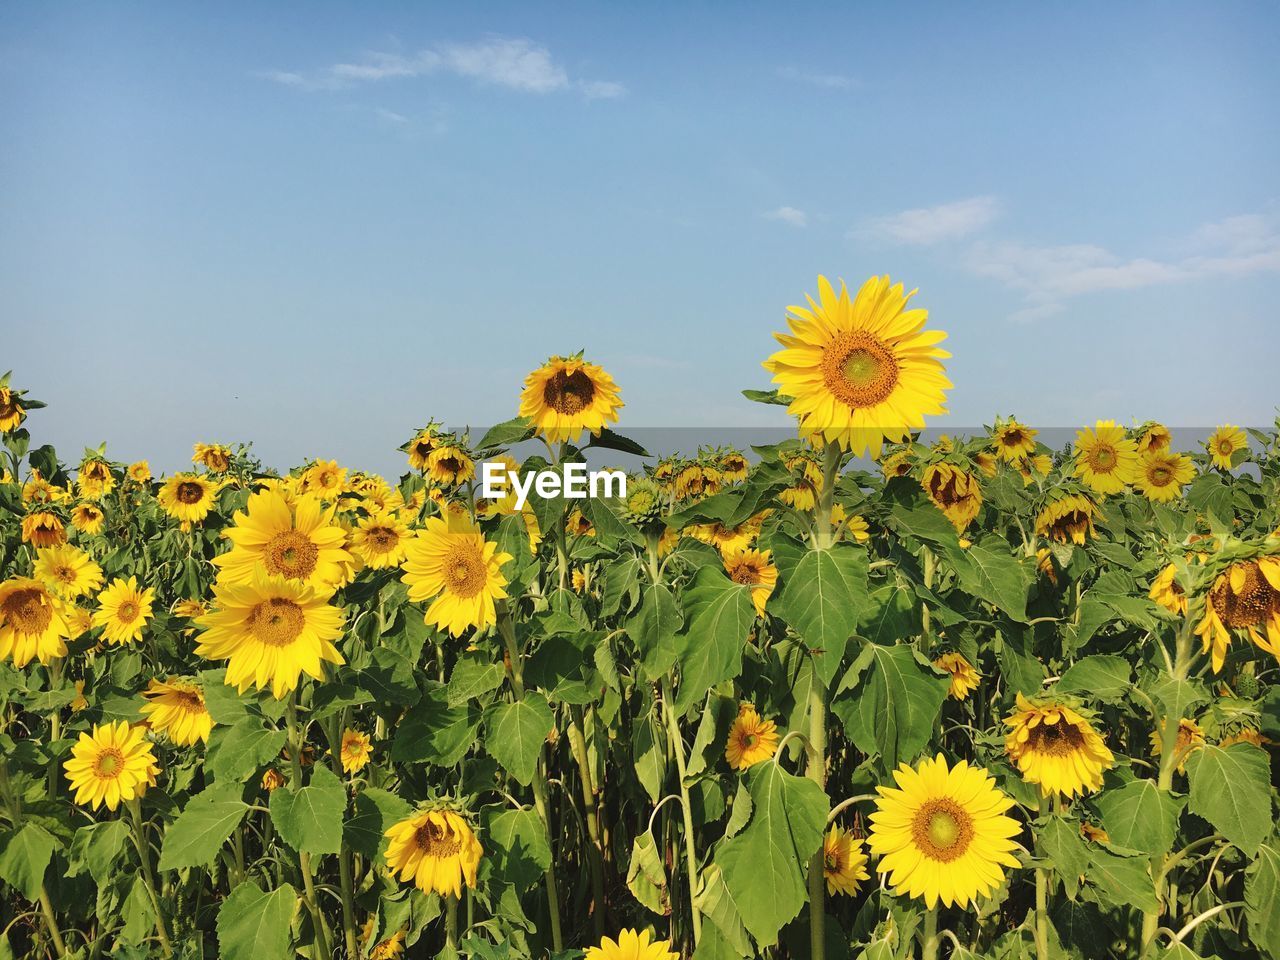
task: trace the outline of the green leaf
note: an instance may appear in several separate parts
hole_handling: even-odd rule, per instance
[[[1029,566],[1010,554],[1008,544],[1002,540],[992,537],[963,549],[957,545],[947,550],[948,561],[956,572],[962,588],[972,596],[993,604],[1013,619],[1023,623],[1027,620],[1026,609],[1027,595],[1033,581]]]
[[[372,860],[383,854],[388,841],[384,834],[388,828],[411,815],[413,811],[412,805],[395,794],[379,788],[366,788],[357,795],[353,803],[354,815],[343,824],[343,841],[362,856]]]
[[[116,862],[121,854],[130,831],[128,823],[120,818],[90,824],[77,830],[69,852],[70,868],[68,876],[77,876],[86,867],[93,880],[101,887],[113,876]]]
[[[1131,906],[1146,912],[1154,912],[1159,908],[1153,882],[1148,869],[1149,860],[1139,857],[1126,858],[1112,854],[1097,847],[1092,852],[1090,867],[1086,874],[1087,880],[1096,890],[1101,900],[1114,906]]]
[[[1280,901],[1280,848],[1272,844],[1264,844],[1259,847],[1256,857],[1246,870],[1244,895],[1250,940],[1272,957],[1280,957],[1280,909],[1276,909]]]
[[[730,896],[739,909],[744,925],[761,946],[773,946],[782,927],[798,915],[807,898],[806,879],[808,859],[820,848],[830,803],[823,789],[812,780],[792,776],[771,760],[754,766],[748,775],[753,808],[751,820],[742,832],[724,843],[715,855],[715,864],[721,868]]]
[[[241,799],[241,787],[237,784],[216,783],[201,793],[189,799],[180,815],[165,831],[159,865],[160,870],[174,870],[186,867],[206,866],[213,861],[222,845],[241,821],[248,807]]]
[[[694,903],[704,917],[710,920],[718,932],[737,957],[754,956],[755,951],[737,906],[730,895],[720,867],[714,863],[707,866],[702,872],[698,891],[694,897]]]
[[[34,902],[38,900],[46,870],[58,845],[57,840],[39,824],[28,822],[20,828],[7,830],[0,834],[0,877],[27,899]]]
[[[879,754],[885,770],[891,770],[901,761],[910,760],[921,751],[932,735],[949,687],[949,678],[919,660],[909,643],[890,646],[866,644],[840,684],[831,708],[842,720],[850,737],[863,752]]]
[[[470,700],[479,698],[501,686],[505,676],[505,669],[502,662],[492,662],[484,653],[478,653],[461,656],[453,668],[447,687],[447,701],[450,707],[456,707]]]
[[[392,760],[398,762],[424,762],[445,767],[455,766],[475,744],[481,717],[480,709],[472,703],[456,707],[449,707],[445,687],[435,684],[429,686],[421,701],[406,714],[396,729],[391,752]]]
[[[285,743],[286,732],[267,726],[259,717],[247,716],[229,727],[215,726],[211,733],[205,766],[216,779],[243,782],[260,768],[278,758]]]
[[[534,426],[528,418],[522,417],[517,417],[510,420],[492,426],[484,435],[477,446],[477,450],[489,450],[502,447],[508,447],[528,439],[534,435]]]
[[[807,551],[793,570],[787,572],[783,589],[776,603],[776,611],[800,636],[814,653],[819,674],[828,685],[839,670],[847,642],[868,604],[867,587],[868,561],[866,551],[848,544],[838,544],[828,549]]]
[[[741,392],[744,397],[752,401],[764,404],[784,406],[789,406],[792,401],[792,398],[781,396],[777,389],[766,391],[751,389],[744,389]]]
[[[311,782],[299,790],[282,786],[271,793],[269,807],[272,820],[283,839],[296,850],[317,855],[338,853],[341,849],[343,817],[346,806],[346,793],[343,784],[328,767],[316,764],[312,768]]]
[[[587,442],[587,447],[591,448],[612,450],[630,454],[641,457],[649,457],[650,455],[644,447],[634,441],[615,432],[608,428],[603,428]]]
[[[547,842],[546,831],[541,819],[535,810],[487,807],[482,815],[486,854],[493,855],[493,868],[497,876],[521,890],[533,888],[551,864],[551,852]]]
[[[867,608],[859,619],[858,634],[870,642],[885,645],[892,645],[920,632],[920,614],[910,592],[900,588],[896,583],[889,583],[874,590],[869,594]]]
[[[641,664],[647,680],[655,681],[667,673],[676,660],[677,635],[683,626],[684,618],[670,590],[663,584],[650,584],[645,587],[639,610],[628,620],[626,628],[640,654]]]
[[[677,652],[681,670],[681,684],[676,699],[676,708],[682,714],[702,698],[711,687],[722,681],[736,677],[741,670],[743,648],[750,629],[755,620],[755,612],[748,587],[733,582],[719,570],[708,566],[700,568],[683,596],[688,618],[688,628],[677,639]]]
[[[1062,674],[1055,687],[1056,691],[1079,693],[1084,696],[1110,703],[1118,702],[1126,696],[1131,686],[1131,667],[1121,656],[1097,655],[1083,658],[1071,666]]]
[[[1152,856],[1165,854],[1171,850],[1177,830],[1177,821],[1185,799],[1159,790],[1154,782],[1148,779],[1132,780],[1123,786],[1101,792],[1095,802],[1111,843],[1122,848],[1139,851]]]
[[[627,887],[641,904],[659,916],[667,916],[670,910],[670,901],[667,886],[666,872],[652,834],[648,830],[637,835],[633,843],[626,879]]]
[[[291,943],[291,924],[299,900],[294,888],[286,882],[269,893],[264,892],[251,880],[240,884],[223,903],[218,913],[217,924],[218,943],[222,960],[292,960],[294,953]]]
[[[249,715],[249,702],[238,693],[235,687],[225,683],[225,669],[201,671],[200,680],[204,694],[206,708],[215,724],[229,726],[237,723]]]
[[[1252,857],[1272,828],[1270,773],[1269,757],[1266,751],[1249,743],[1238,743],[1225,748],[1207,745],[1195,751],[1187,761],[1190,786],[1190,811],[1204,818],[1247,856]]]
[[[1037,831],[1037,837],[1045,854],[1053,861],[1055,869],[1072,895],[1078,887],[1081,875],[1085,874],[1089,860],[1089,853],[1080,833],[1079,824],[1075,821],[1052,815],[1046,818]]]
[[[490,754],[520,784],[528,786],[532,781],[543,745],[552,729],[554,720],[551,709],[544,697],[534,692],[527,692],[520,701],[495,703],[485,711],[486,747]]]

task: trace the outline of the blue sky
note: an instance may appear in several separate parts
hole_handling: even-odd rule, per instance
[[[740,399],[738,389],[768,385],[760,366],[785,313],[824,273],[856,282],[884,271],[914,287],[953,351],[949,425],[970,427],[1007,413],[1060,427],[1107,417],[1195,426],[1272,421],[1280,260],[1280,67],[1273,52],[1280,11],[1274,4],[873,5],[357,4],[9,4],[0,7],[0,364],[51,406],[30,425],[69,454],[106,439],[114,457],[179,466],[195,440],[253,440],[259,456],[280,467],[317,455],[398,473],[397,444],[427,418],[483,425],[514,414],[521,377],[549,354],[583,348],[621,383],[630,427],[782,425],[784,414]]]

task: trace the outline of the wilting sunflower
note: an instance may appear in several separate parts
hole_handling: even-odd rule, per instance
[[[192,463],[203,465],[210,473],[224,473],[230,468],[231,452],[226,446],[219,444],[212,444],[196,443],[193,447]]]
[[[593,537],[597,534],[594,525],[583,513],[581,509],[575,507],[568,515],[565,522],[565,529],[571,535],[577,537]]]
[[[870,821],[869,849],[880,857],[876,871],[888,875],[888,881],[897,894],[923,898],[930,909],[940,900],[946,905],[967,905],[981,895],[989,895],[1004,881],[1002,866],[1017,867],[1014,838],[1021,830],[1021,824],[1004,814],[1015,802],[999,790],[986,770],[961,761],[950,770],[941,752],[933,759],[924,759],[914,768],[904,763],[893,773],[898,789],[878,785],[879,801]]]
[[[749,470],[749,463],[743,455],[735,451],[730,451],[721,455],[717,464],[720,475],[724,482],[731,484],[739,483],[747,478]]]
[[[681,467],[674,477],[673,486],[677,499],[695,499],[712,495],[719,490],[721,476],[715,468],[696,463],[690,463]]]
[[[951,522],[958,533],[962,533],[976,518],[981,509],[983,500],[979,483],[974,476],[948,462],[939,462],[925,468],[922,485],[929,499]]]
[[[1038,535],[1059,543],[1071,543],[1083,546],[1088,536],[1096,536],[1093,519],[1098,506],[1084,494],[1067,494],[1053,499],[1040,510],[1035,521],[1035,530]]]
[[[94,613],[93,622],[95,626],[103,628],[102,638],[112,644],[134,643],[141,640],[144,629],[153,616],[154,589],[149,587],[140,589],[135,575],[127,579],[119,578],[113,580],[98,596],[99,609]]]
[[[1098,420],[1093,428],[1082,428],[1076,435],[1074,472],[1091,490],[1103,494],[1118,494],[1135,479],[1138,463],[1136,442],[1126,438],[1124,429],[1110,420]]]
[[[393,513],[374,513],[360,520],[351,535],[351,549],[367,566],[376,569],[398,566],[406,557],[406,546],[411,537],[410,531],[404,522]]]
[[[1169,563],[1153,581],[1148,597],[1153,601],[1170,612],[1176,614],[1185,615],[1188,607],[1188,601],[1185,592],[1176,579],[1177,573],[1177,568],[1175,564]]]
[[[34,659],[44,664],[67,655],[66,641],[71,636],[68,621],[69,607],[40,580],[18,577],[0,583],[0,659],[11,659],[15,667],[22,668]]]
[[[1239,743],[1248,743],[1261,748],[1272,741],[1264,737],[1258,729],[1251,727],[1243,727],[1235,732],[1220,739],[1218,745],[1223,748]]]
[[[18,394],[5,385],[0,387],[0,433],[9,433],[17,429],[25,419],[26,410]]]
[[[1013,464],[1022,476],[1024,485],[1028,485],[1035,479],[1035,475],[1046,476],[1052,467],[1052,458],[1046,454],[1036,454],[1018,461]]]
[[[1218,426],[1206,442],[1206,448],[1212,460],[1213,464],[1223,470],[1232,470],[1233,462],[1236,453],[1247,448],[1248,444],[1245,432],[1237,427],[1229,424]]]
[[[1193,719],[1183,718],[1179,722],[1174,751],[1174,762],[1178,773],[1185,773],[1185,765],[1188,758],[1206,743],[1202,730]],[[1163,731],[1159,728],[1150,731],[1151,757],[1160,758],[1163,752]]]
[[[207,743],[214,722],[206,706],[202,687],[192,680],[172,677],[165,680],[152,679],[142,695],[147,702],[140,708],[153,730],[164,733],[178,746],[189,746],[195,744],[197,740]]]
[[[113,812],[122,801],[129,801],[142,796],[148,787],[154,785],[160,770],[150,744],[145,738],[146,727],[120,722],[93,726],[92,733],[82,732],[72,750],[72,757],[64,763],[67,778],[75,792],[74,802],[98,808],[104,804]]]
[[[57,545],[66,541],[65,525],[57,515],[48,511],[37,511],[28,514],[24,517],[21,524],[23,541],[38,549]]]
[[[507,597],[504,587],[508,584],[500,569],[513,557],[501,551],[467,520],[447,520],[434,516],[408,545],[403,580],[409,587],[408,598],[415,603],[434,598],[425,615],[425,621],[458,636],[470,626],[483,630],[496,620],[495,601]]]
[[[189,619],[196,619],[208,612],[208,608],[206,604],[200,600],[188,599],[181,599],[176,602],[172,609],[173,616]]]
[[[128,466],[126,470],[126,474],[129,479],[135,483],[140,484],[146,484],[150,482],[152,475],[149,463],[145,460],[141,460],[133,463]]]
[[[72,525],[79,531],[90,536],[96,535],[103,529],[105,518],[104,511],[94,503],[82,502],[72,508],[70,516]]]
[[[325,508],[317,497],[300,495],[292,505],[277,491],[264,491],[250,495],[246,510],[235,512],[233,525],[222,534],[234,544],[233,549],[212,560],[221,570],[220,579],[228,583],[249,584],[259,570],[270,576],[279,576],[320,588],[335,588],[350,579],[353,559],[345,547],[346,534],[334,521],[334,507]]]
[[[1023,460],[1033,454],[1036,448],[1036,438],[1038,431],[1019,423],[1014,417],[1007,420],[998,420],[996,426],[991,435],[991,443],[998,459],[1011,463]]]
[[[998,470],[999,460],[995,454],[987,451],[979,451],[973,455],[973,460],[984,476],[991,477],[995,475]]]
[[[982,675],[963,655],[957,652],[948,652],[933,661],[934,666],[950,674],[951,678],[947,695],[956,700],[963,701],[978,686]]]
[[[726,743],[725,756],[731,767],[737,770],[745,770],[758,763],[771,759],[777,748],[779,739],[774,721],[762,719],[752,704],[742,702],[737,716],[733,722]]]
[[[726,573],[733,582],[751,587],[751,596],[757,616],[764,616],[766,603],[775,588],[778,577],[778,569],[770,562],[771,550],[760,551],[753,549],[739,548],[723,552],[722,559]]]
[[[427,473],[432,481],[446,487],[457,486],[473,478],[475,474],[474,461],[461,446],[454,444],[438,446],[427,458]]]
[[[851,517],[844,521],[844,508],[839,504],[834,504],[832,511],[832,520],[834,525],[843,521],[844,525],[839,536],[847,536],[856,543],[866,543],[870,538],[870,529],[867,520],[862,515],[855,515]]]
[[[71,545],[65,544],[37,551],[33,572],[35,577],[51,586],[61,597],[70,600],[91,594],[99,588],[103,581],[103,569],[85,552]]]
[[[67,500],[70,496],[69,490],[51,483],[42,477],[39,470],[33,468],[29,477],[22,487],[22,498],[24,503],[52,504]]]
[[[84,461],[79,468],[77,476],[77,486],[81,497],[94,500],[100,499],[114,489],[116,481],[109,464],[100,458],[93,458]]]
[[[818,277],[819,301],[807,296],[808,307],[790,306],[787,317],[791,333],[774,335],[783,348],[763,363],[781,395],[790,399],[788,411],[799,420],[800,436],[834,442],[860,456],[869,450],[877,459],[883,443],[903,441],[911,430],[924,428],[924,416],[945,413],[945,391],[952,386],[940,361],[950,355],[935,346],[947,336],[941,331],[924,329],[928,311],[906,308],[915,291],[904,294],[902,284],[892,285],[888,276],[869,278],[852,300],[842,280],[838,294],[825,277]]]
[[[430,454],[436,447],[438,443],[438,429],[434,423],[419,431],[411,441],[403,448],[407,452],[408,461],[412,469],[419,471],[424,471]]]
[[[183,530],[189,530],[191,526],[203,522],[213,507],[221,484],[203,476],[192,473],[178,473],[164,482],[157,495],[160,505],[169,516],[181,522]]]
[[[343,732],[339,750],[341,766],[346,773],[358,773],[369,763],[371,756],[371,746],[370,737],[363,732],[348,728]]]
[[[296,688],[303,672],[318,680],[324,679],[324,663],[341,664],[345,661],[332,642],[343,634],[344,611],[328,603],[333,591],[278,577],[269,577],[260,572],[249,584],[230,583],[214,584],[215,609],[196,622],[205,629],[194,652],[209,659],[228,660],[226,682],[242,693],[252,685],[262,690],[269,685],[275,698],[279,700]]]
[[[1208,593],[1202,618],[1195,631],[1201,637],[1204,652],[1210,653],[1214,672],[1220,672],[1234,632],[1242,633],[1259,648],[1280,659],[1280,556],[1269,556],[1235,563],[1216,578]]]
[[[885,480],[906,476],[911,472],[912,458],[915,452],[911,446],[895,450],[880,460],[880,467]]]
[[[828,895],[842,894],[851,896],[857,892],[861,882],[870,879],[867,870],[867,857],[863,850],[863,841],[833,824],[825,838],[823,847],[824,873]]]
[[[1087,719],[1064,703],[1030,701],[1018,692],[1015,712],[1003,721],[1010,729],[1005,745],[1007,754],[1014,761],[1025,780],[1039,785],[1043,795],[1047,797],[1056,793],[1071,797],[1101,788],[1103,772],[1114,764],[1114,757]]]
[[[1037,572],[1044,576],[1055,588],[1059,582],[1059,572],[1051,549],[1044,547],[1036,550]]]
[[[1189,457],[1168,451],[1153,451],[1145,454],[1140,458],[1134,483],[1135,487],[1149,499],[1158,502],[1169,502],[1181,496],[1183,487],[1195,477],[1195,467]]]
[[[623,405],[618,387],[610,375],[597,365],[584,361],[580,355],[568,357],[552,356],[546,363],[526,377],[520,400],[519,415],[530,420],[537,432],[553,443],[564,441],[576,442],[584,430],[596,436],[610,423],[618,421],[618,411]]]
[[[818,464],[808,457],[795,457],[786,461],[786,465],[793,475],[792,486],[782,490],[779,494],[779,501],[799,511],[806,512],[814,509],[818,495],[823,488],[824,480],[822,471]],[[799,477],[794,475],[799,471]]]
[[[390,841],[385,856],[388,867],[402,881],[412,880],[415,886],[425,893],[435,892],[442,896],[460,897],[463,883],[470,888],[475,888],[477,869],[483,850],[468,822],[452,810],[436,809],[416,813],[390,827],[384,834]]]
[[[374,944],[372,940],[376,916],[371,915],[366,923],[362,932],[366,953],[368,960],[396,960],[404,954],[405,946],[406,930],[402,928]]]
[[[285,785],[287,781],[283,774],[277,769],[273,767],[264,771],[260,783],[262,789],[269,793]]]
[[[1136,445],[1139,455],[1149,452],[1166,450],[1170,447],[1172,440],[1171,434],[1167,427],[1157,422],[1149,422],[1140,429]]]

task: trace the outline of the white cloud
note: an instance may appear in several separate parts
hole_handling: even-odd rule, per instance
[[[587,100],[606,99],[615,99],[625,96],[628,92],[626,87],[621,83],[610,81],[578,81],[577,86]]]
[[[1000,211],[999,200],[990,196],[978,196],[933,207],[906,210],[899,213],[866,221],[853,231],[854,235],[870,239],[909,245],[931,245],[968,236],[984,228],[997,217]]]
[[[398,124],[409,123],[409,118],[401,114],[386,108],[379,107],[375,109],[376,115],[380,118],[387,121]]]
[[[786,223],[794,227],[801,228],[807,226],[808,218],[806,213],[798,209],[788,206],[781,206],[775,210],[765,213],[764,218]]]
[[[824,73],[817,73],[804,70],[791,66],[778,68],[777,75],[781,78],[792,81],[833,90],[845,90],[852,89],[860,85],[856,79],[842,74]]]

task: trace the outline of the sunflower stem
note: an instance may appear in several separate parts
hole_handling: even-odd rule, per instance
[[[66,958],[68,953],[58,925],[50,897],[44,884],[42,882],[39,895],[39,902],[42,914],[50,937],[53,943],[58,958]]]
[[[452,951],[456,954],[458,939],[458,898],[450,894],[447,899],[446,906],[446,949]]]
[[[587,852],[591,876],[593,902],[592,923],[595,937],[598,941],[604,934],[604,917],[605,907],[603,865],[603,846],[601,842],[595,782],[583,730],[585,713],[580,705],[572,705],[568,734],[571,751],[579,770],[584,809],[584,818],[592,845]]]
[[[299,850],[298,854],[300,871],[304,887],[304,899],[312,918],[316,941],[316,960],[332,957],[324,916],[320,909],[316,894],[310,853]],[[291,760],[291,789],[299,791],[302,787],[302,754],[305,738],[300,729],[297,718],[297,702],[298,692],[295,688],[287,701],[286,714]]]
[[[663,715],[676,763],[680,789],[680,803],[683,817],[686,866],[688,878],[691,926],[696,949],[701,939],[701,914],[695,902],[698,878],[698,864],[693,823],[691,799],[686,781],[686,762],[683,739],[679,727],[679,720],[674,707],[671,679],[669,672],[661,680],[661,693],[663,704]]]
[[[922,960],[938,960],[941,938],[938,932],[938,909],[936,905],[926,911],[922,935],[922,947],[921,956]]]
[[[353,868],[350,851],[344,842],[338,855],[339,863],[339,874],[342,904],[344,939],[348,955],[352,957],[358,956],[358,943],[354,911]],[[341,755],[344,722],[342,715],[334,714],[329,725],[328,734],[330,743],[331,765],[336,776],[341,780],[344,776]]]
[[[173,952],[163,916],[150,860],[150,849],[141,817],[139,799],[135,797],[126,801],[125,805],[132,828],[135,845],[139,855],[142,871],[142,878],[154,911],[156,931],[164,956],[171,957]]]

